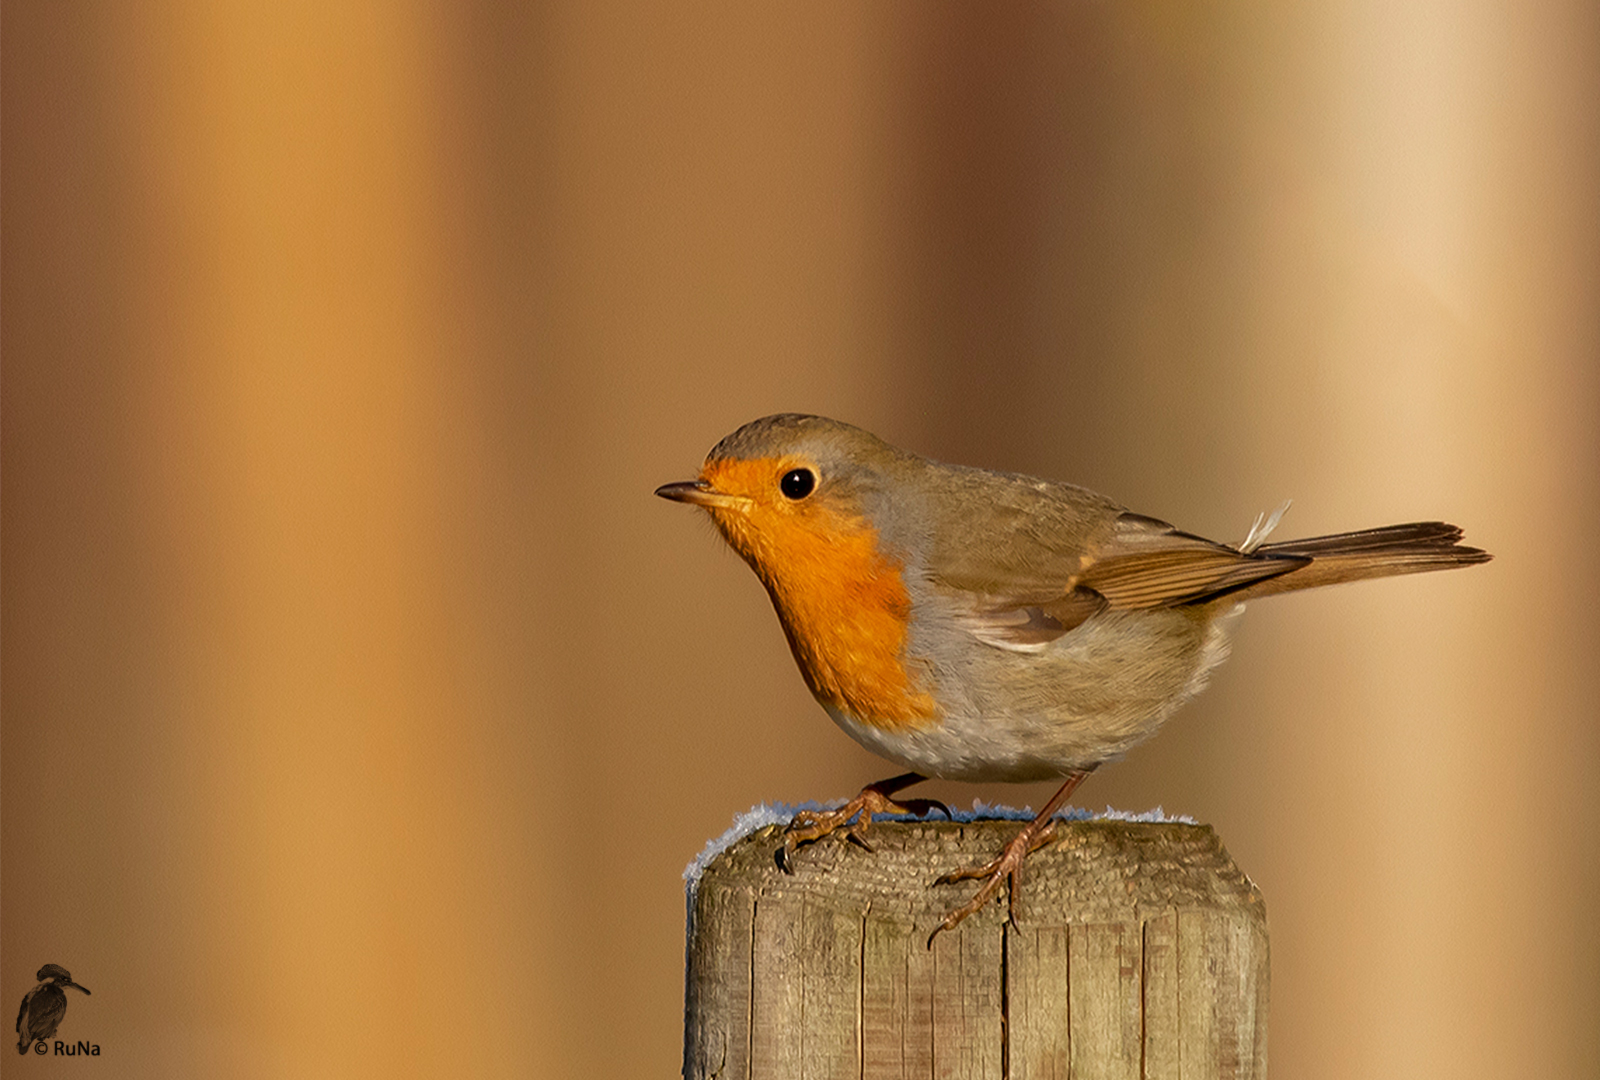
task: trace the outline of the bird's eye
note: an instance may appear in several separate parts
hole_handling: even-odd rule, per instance
[[[816,482],[815,474],[809,469],[801,468],[792,470],[782,476],[779,485],[784,496],[791,500],[797,501],[805,498],[814,490]]]

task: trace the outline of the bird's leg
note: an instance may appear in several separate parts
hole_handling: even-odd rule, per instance
[[[793,873],[792,858],[798,848],[843,829],[847,838],[870,851],[865,835],[874,813],[925,816],[935,810],[941,811],[948,819],[952,814],[941,801],[929,799],[894,800],[893,793],[927,778],[920,774],[911,772],[865,786],[859,794],[841,807],[824,811],[801,810],[797,812],[786,829],[784,843],[777,856],[780,867],[787,873]]]
[[[1008,842],[996,858],[981,866],[956,870],[937,879],[934,884],[947,884],[970,879],[985,879],[977,894],[966,904],[950,912],[928,938],[929,948],[939,932],[951,929],[983,907],[997,892],[1003,884],[1009,883],[1008,918],[1016,926],[1016,901],[1018,893],[1018,874],[1026,857],[1053,838],[1055,827],[1050,818],[1089,774],[1092,767],[1072,772],[1039,814]]]

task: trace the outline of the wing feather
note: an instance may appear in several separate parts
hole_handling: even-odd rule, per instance
[[[1086,544],[1038,542],[1012,531],[1004,544],[988,548],[988,563],[969,553],[963,566],[966,581],[983,580],[984,588],[967,591],[963,624],[980,640],[997,647],[1029,652],[1038,651],[1104,609],[1152,609],[1204,601],[1299,568],[1311,561],[1307,555],[1278,552],[1247,552],[1175,529],[1164,521],[1124,511],[1113,516]]]

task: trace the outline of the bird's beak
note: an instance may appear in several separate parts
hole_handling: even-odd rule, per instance
[[[666,484],[656,489],[655,494],[663,498],[704,507],[741,510],[750,502],[746,497],[717,491],[705,479]]]
[[[86,994],[90,994],[90,992],[87,988],[68,980],[63,985],[77,989]]]

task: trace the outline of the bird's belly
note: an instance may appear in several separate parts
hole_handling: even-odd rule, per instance
[[[886,727],[858,719],[824,702],[824,707],[838,726],[869,751],[925,776],[959,780],[1023,782],[1061,776],[1072,770],[1073,764],[1057,754],[1035,752],[1048,742],[1048,730],[1027,731],[1025,726],[1007,722],[979,721],[963,716],[948,717],[914,730]]]
[[[1104,613],[1038,652],[1022,653],[978,642],[956,627],[933,627],[933,636],[950,633],[945,641],[916,640],[916,628],[908,652],[920,665],[939,709],[936,721],[910,729],[885,726],[827,707],[836,723],[866,748],[913,771],[952,780],[1022,782],[1056,777],[1117,757],[1153,734],[1177,708],[1204,687],[1210,672],[1227,656],[1227,634],[1242,604],[1217,609],[1198,608]]]

